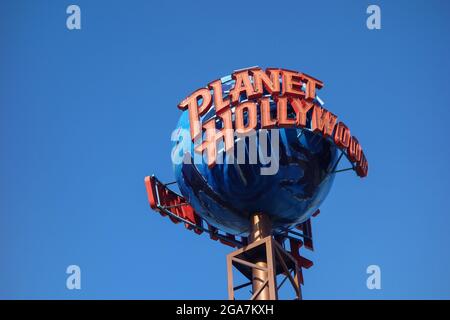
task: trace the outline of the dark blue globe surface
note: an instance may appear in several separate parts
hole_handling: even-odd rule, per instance
[[[194,146],[190,138],[181,135],[175,143],[178,147],[173,149],[179,157],[184,157],[185,161],[173,165],[177,183],[181,193],[198,213],[210,224],[232,234],[246,235],[249,231],[251,214],[261,212],[270,216],[275,231],[306,221],[316,210],[326,197],[332,185],[335,174],[331,172],[337,159],[338,149],[331,141],[307,129],[295,128],[279,128],[279,171],[273,175],[261,175],[260,169],[269,165],[262,165],[258,159],[258,164],[239,164],[225,160],[223,164],[217,164],[210,169],[204,160],[198,164],[191,160],[194,153]],[[189,119],[187,110],[181,116],[177,125],[178,129],[189,130]],[[224,97],[227,97],[229,90],[234,83],[230,76],[222,78]],[[213,108],[201,118],[202,122],[216,115]],[[276,112],[276,105],[272,100],[271,105],[272,112]],[[222,142],[218,147],[219,153],[223,146]]]

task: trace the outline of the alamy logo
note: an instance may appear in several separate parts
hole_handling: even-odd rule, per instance
[[[69,274],[66,281],[66,285],[67,289],[72,290],[77,289],[75,290],[80,290],[81,288],[81,270],[79,266],[77,265],[69,265],[66,270],[66,273]]]
[[[75,5],[69,5],[66,10],[66,13],[69,14],[66,21],[66,27],[70,30],[80,30],[81,28],[81,10],[79,6]]]
[[[381,288],[381,268],[377,265],[371,265],[367,267],[366,272],[370,275],[367,279],[366,284],[368,289],[371,290],[375,289],[380,290]]]
[[[367,28],[370,30],[374,30],[374,29],[378,30],[381,29],[381,10],[379,6],[377,5],[369,5],[366,11],[367,14],[370,14],[366,21]]]

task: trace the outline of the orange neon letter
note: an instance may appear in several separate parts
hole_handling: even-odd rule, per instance
[[[222,83],[220,79],[215,81],[214,81],[209,84],[209,88],[213,90],[214,94],[214,105],[216,113],[216,114],[220,114],[223,111],[230,106],[230,101],[228,97],[226,100],[223,100],[222,87]]]
[[[290,127],[294,127],[296,123],[296,119],[288,118],[288,114],[287,107],[288,107],[287,102],[287,97],[285,96],[279,96],[281,97],[276,97],[277,105],[277,110],[278,126],[287,128]]]
[[[247,99],[251,99],[256,98],[257,94],[254,90],[251,82],[249,76],[248,70],[237,72],[232,74],[232,78],[235,80],[235,84],[233,88],[232,88],[230,92],[231,100],[231,105],[236,105],[239,101],[241,93],[245,91]]]
[[[349,146],[347,149],[347,153],[350,161],[353,162],[359,162],[361,158],[362,149],[356,137],[353,136],[350,141]]]
[[[264,97],[259,100],[260,107],[261,127],[263,129],[267,129],[276,127],[277,123],[277,119],[272,119],[270,109],[270,98],[268,97]]]
[[[265,72],[259,68],[249,70],[253,78],[254,89],[257,94],[258,98],[262,96],[264,92],[264,88],[270,95],[278,95],[280,92],[280,69],[267,68]]]
[[[356,171],[359,177],[366,177],[368,173],[368,162],[365,156],[364,152],[361,152],[361,158],[356,167]]]
[[[304,127],[306,126],[307,114],[309,110],[313,107],[313,103],[307,101],[303,99],[297,98],[289,98],[289,101],[294,110],[296,114],[296,125],[300,127]]]
[[[348,127],[342,122],[340,122],[336,125],[334,137],[334,141],[337,146],[341,148],[348,148],[351,137],[350,131]]]
[[[218,117],[222,118],[223,127],[220,131],[216,131],[216,118],[212,118],[203,124],[203,128],[205,131],[205,140],[199,145],[195,147],[195,151],[202,154],[204,150],[207,149],[207,163],[209,168],[213,167],[216,163],[217,153],[216,149],[218,149],[216,145],[218,140],[224,138],[224,148],[225,152],[233,148],[234,144],[234,134],[232,125],[232,118],[231,109],[223,111]]]
[[[203,115],[208,111],[211,106],[212,102],[212,97],[209,89],[202,88],[197,90],[178,105],[178,109],[184,110],[188,109],[189,114],[190,130],[192,142],[201,132],[200,125],[200,121],[199,117]],[[198,104],[201,99],[201,105]]]
[[[321,132],[325,138],[332,135],[337,118],[335,115],[325,109],[320,107],[321,106],[314,105],[311,124],[311,128],[313,132]]]
[[[300,97],[304,97],[306,93],[301,90],[302,86],[301,78],[302,80],[302,74],[298,72],[284,69],[281,69],[282,75],[282,79],[283,95],[286,95]]]
[[[256,104],[253,102],[247,101],[240,104],[236,107],[235,114],[235,126],[237,134],[245,134],[256,128],[257,124],[257,111]],[[244,118],[244,111],[247,110],[247,124],[245,127]]]
[[[305,98],[310,101],[315,99],[316,95],[316,88],[320,90],[323,86],[323,82],[306,74],[303,73],[301,76],[302,80],[305,82],[306,86],[306,96]]]

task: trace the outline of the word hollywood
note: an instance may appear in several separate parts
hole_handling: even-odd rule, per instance
[[[190,136],[195,145],[195,152],[202,154],[206,151],[208,167],[213,167],[216,163],[217,154],[216,150],[218,142],[223,140],[225,152],[230,152],[234,146],[234,134],[243,135],[249,134],[259,129],[288,128],[304,128],[318,134],[331,141],[346,154],[359,177],[365,177],[368,173],[368,161],[357,138],[351,135],[349,128],[342,122],[337,122],[337,116],[322,107],[316,97],[316,92],[323,87],[323,82],[306,74],[290,70],[278,68],[268,68],[264,70],[258,67],[235,71],[232,75],[234,86],[229,90],[224,91],[220,79],[211,82],[205,87],[195,91],[178,105],[179,109],[189,111]],[[210,109],[214,106],[215,116],[201,124],[201,119]],[[271,103],[276,105],[275,110],[271,110]]]

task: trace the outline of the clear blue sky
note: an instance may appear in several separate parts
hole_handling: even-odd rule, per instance
[[[449,145],[450,91],[448,87],[450,71],[450,3],[446,1],[184,1],[62,1],[0,1],[0,298],[227,298],[225,255],[232,250],[188,231],[149,210],[142,178],[154,173],[164,181],[173,181],[170,135],[180,114],[176,104],[195,89],[236,69],[255,65],[283,67],[306,72],[326,82],[320,94],[327,108],[339,116],[359,138],[369,159],[370,169],[368,178],[362,180],[349,172],[338,175],[333,188],[313,223],[316,251],[306,255],[316,263],[305,275],[304,298],[337,298],[450,298],[450,274]],[[82,30],[69,31],[66,27],[66,7],[73,2],[81,7]],[[379,4],[382,14],[382,30],[371,31],[366,28],[366,9],[369,4]],[[82,273],[82,290],[66,290],[66,267],[72,264],[80,265]],[[366,289],[366,266],[378,264],[382,272],[382,290]]]

